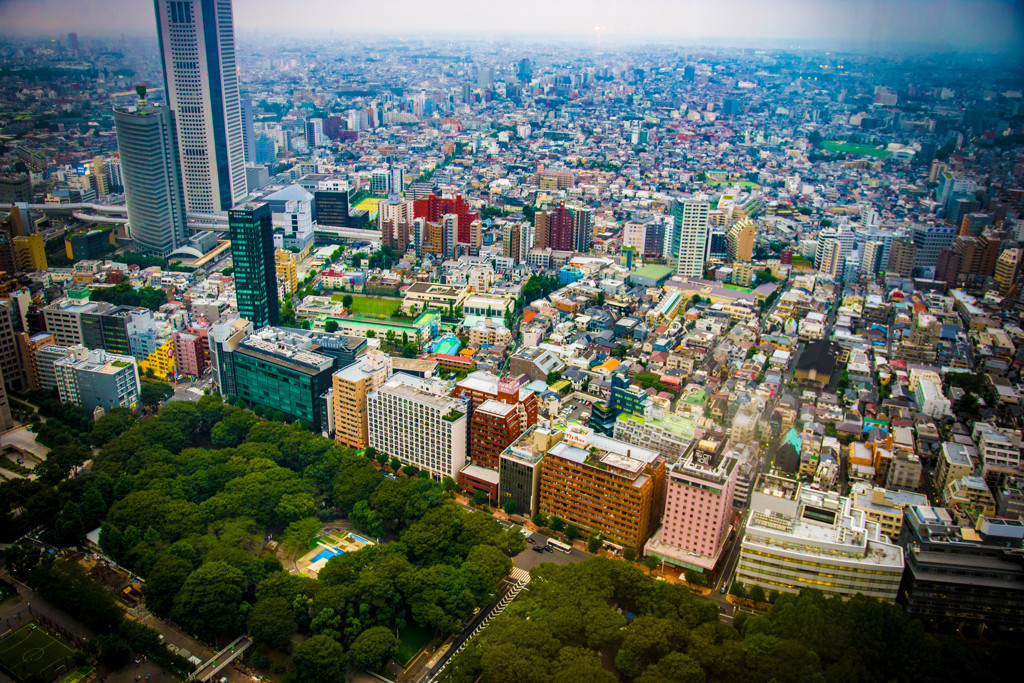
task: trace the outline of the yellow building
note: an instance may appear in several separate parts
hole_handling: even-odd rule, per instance
[[[732,284],[744,287],[751,287],[754,277],[754,269],[749,263],[741,262],[735,262],[732,267]]]
[[[42,332],[32,335],[26,332],[20,332],[15,335],[19,351],[21,355],[29,389],[33,391],[39,391],[43,389],[41,384],[37,356],[39,350],[48,345],[56,344],[56,340],[53,334]]]
[[[335,438],[339,443],[359,450],[368,446],[367,393],[379,389],[392,373],[391,359],[388,355],[375,351],[369,353],[355,363],[334,373],[332,377]]]
[[[995,266],[994,279],[999,286],[1000,293],[1005,296],[1009,294],[1013,286],[1021,264],[1021,249],[1006,249],[1000,255]]]
[[[748,262],[752,260],[756,229],[754,223],[749,219],[743,219],[732,225],[726,235],[727,244],[730,258],[733,262]]]
[[[168,339],[159,347],[143,360],[139,362],[139,368],[140,374],[148,374],[152,369],[152,375],[159,379],[163,379],[173,375],[176,370],[174,340]]]
[[[288,294],[295,294],[298,288],[297,267],[298,259],[296,255],[286,250],[279,249],[275,251],[275,266],[278,282],[282,284]]]
[[[13,238],[13,244],[15,259],[19,269],[23,271],[32,270],[46,270],[48,266],[45,251],[45,242],[42,234],[37,232],[27,236]]]
[[[91,172],[95,180],[97,195],[101,198],[109,194],[109,189],[107,179],[106,167],[103,156],[97,156],[93,158],[91,166]]]

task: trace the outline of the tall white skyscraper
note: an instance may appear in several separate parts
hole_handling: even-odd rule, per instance
[[[672,238],[673,248],[672,253],[675,259],[676,273],[680,275],[699,278],[703,277],[704,267],[708,252],[710,230],[709,226],[710,204],[706,197],[698,196],[677,200],[674,209],[674,228]]]
[[[235,51],[231,0],[155,0],[156,20],[167,100],[177,122],[177,138],[186,207],[189,212],[206,213],[225,212],[244,198],[246,193],[242,120]]]

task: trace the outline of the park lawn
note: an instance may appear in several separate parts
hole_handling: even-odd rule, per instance
[[[883,159],[889,156],[891,152],[868,145],[852,143],[846,143],[827,141],[822,146],[828,151],[841,152],[851,154],[866,156],[872,156],[878,158]]]
[[[353,301],[350,310],[354,313],[374,315],[384,317],[389,317],[395,314],[401,307],[401,299],[377,298],[367,297],[356,295],[352,295]],[[343,300],[345,294],[334,294],[331,299],[339,301]]]
[[[400,665],[404,667],[408,665],[422,648],[428,644],[433,636],[433,630],[412,623],[399,631],[400,644],[394,658]]]

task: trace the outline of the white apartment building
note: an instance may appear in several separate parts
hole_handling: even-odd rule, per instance
[[[115,407],[122,407],[134,411],[139,407],[140,385],[136,358],[131,356],[109,353],[99,349],[88,350],[81,346],[69,349],[69,355],[56,361],[53,365],[57,389],[62,402],[79,404],[90,413],[99,407],[108,410]]]
[[[851,499],[834,493],[804,488],[798,481],[766,474],[751,493],[750,514],[744,532],[735,580],[747,587],[758,585],[766,591],[799,592],[802,588],[810,587],[848,599],[858,593],[892,602],[896,597],[904,566],[903,549],[883,536],[878,522],[869,521],[866,511],[853,508]]]
[[[710,221],[710,203],[704,198],[692,198],[678,201],[674,210],[675,228],[673,235],[673,242],[676,273],[680,275],[701,278],[704,273],[704,267],[709,247]]]
[[[379,388],[367,394],[367,416],[369,446],[398,459],[404,464],[410,464],[427,471],[435,478],[450,476],[455,478],[466,462],[467,448],[467,407],[465,402],[451,397],[447,383],[440,380],[423,379],[400,373],[392,376]]]
[[[1004,428],[1000,428],[988,423],[975,422],[972,432],[972,437],[977,444],[982,468],[982,476],[987,484],[991,487],[999,486],[1005,476],[1022,474],[1022,432]]]

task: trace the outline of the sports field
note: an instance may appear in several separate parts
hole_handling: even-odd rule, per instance
[[[389,317],[400,309],[402,300],[393,298],[375,298],[356,295],[352,295],[353,299],[351,307],[352,312],[357,313]],[[343,300],[345,294],[334,294],[331,299],[338,301]]]
[[[358,210],[361,209],[369,212],[371,220],[375,218],[378,210],[378,204],[384,199],[377,197],[367,197],[358,202],[353,208]]]
[[[75,650],[34,624],[28,624],[14,632],[0,642],[0,666],[18,680],[22,681],[36,679],[49,681],[70,670]]]
[[[868,145],[852,143],[846,143],[827,141],[822,146],[828,151],[841,152],[855,155],[870,156],[883,159],[889,156],[891,152]]]

